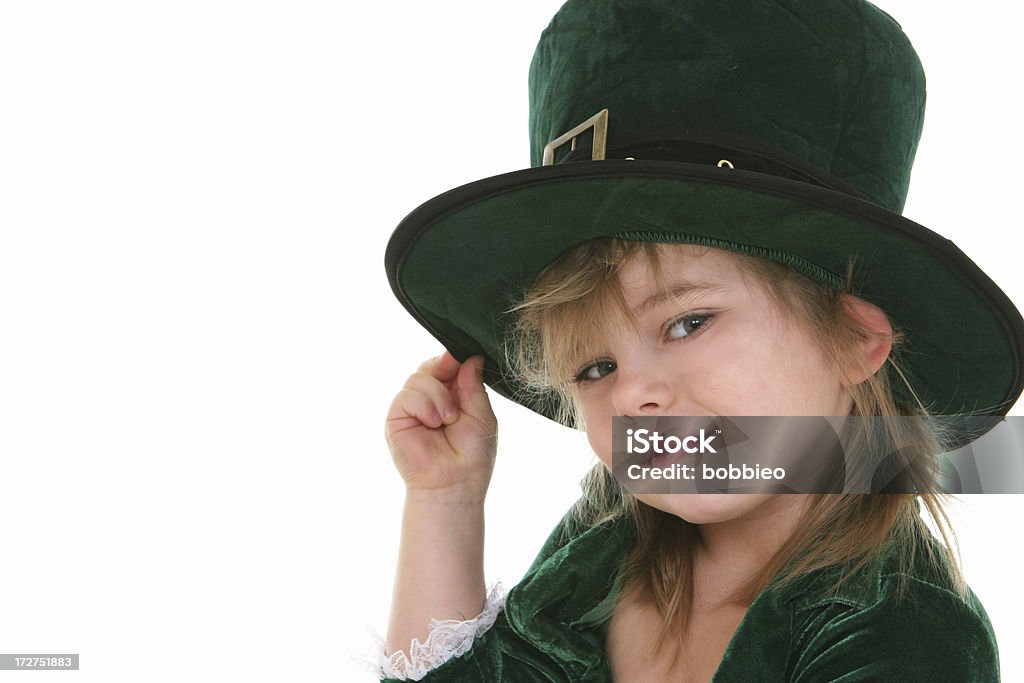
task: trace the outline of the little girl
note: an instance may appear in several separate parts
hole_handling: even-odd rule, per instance
[[[919,514],[923,505],[946,537],[942,498],[915,466],[943,448],[971,441],[957,414],[1003,415],[1020,393],[1024,321],[999,289],[956,246],[900,216],[923,117],[923,74],[912,47],[892,18],[862,0],[706,3],[695,0],[569,0],[543,34],[531,67],[531,131],[535,168],[480,181],[444,194],[414,211],[393,235],[386,260],[393,289],[410,312],[449,348],[411,376],[387,413],[387,441],[407,490],[384,677],[461,681],[671,681],[998,680],[998,648],[985,612]],[[612,476],[613,418],[622,416],[878,416],[911,443],[909,481],[885,494],[631,494]],[[483,572],[483,504],[495,456],[497,427],[483,383],[540,413],[585,431],[600,463],[586,479],[582,498],[553,532],[524,578],[504,597],[486,594]],[[941,417],[942,434],[920,418],[927,410]]]

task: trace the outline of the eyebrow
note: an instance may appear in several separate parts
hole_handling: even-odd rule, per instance
[[[683,280],[678,280],[662,290],[648,297],[633,309],[633,315],[637,316],[668,301],[675,300],[699,293],[723,291],[727,288],[719,284],[707,282],[694,282]]]

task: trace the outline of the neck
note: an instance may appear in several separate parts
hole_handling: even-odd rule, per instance
[[[698,525],[699,542],[694,555],[694,575],[696,596],[702,596],[701,602],[712,604],[726,602],[765,566],[795,531],[811,497],[803,495],[776,495],[768,502],[749,514],[733,520]]]

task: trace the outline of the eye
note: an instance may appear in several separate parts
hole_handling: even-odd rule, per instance
[[[666,327],[665,337],[669,340],[676,340],[684,338],[694,334],[707,326],[713,315],[709,313],[689,313],[669,323]]]
[[[617,366],[614,361],[608,360],[601,360],[590,364],[582,368],[573,379],[574,382],[579,383],[594,381],[601,379],[615,370]]]

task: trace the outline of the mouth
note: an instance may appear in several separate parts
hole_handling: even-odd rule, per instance
[[[685,453],[657,453],[650,456],[647,460],[647,465],[653,468],[662,469],[670,468],[677,465],[684,466],[696,467],[697,459],[697,455]]]

